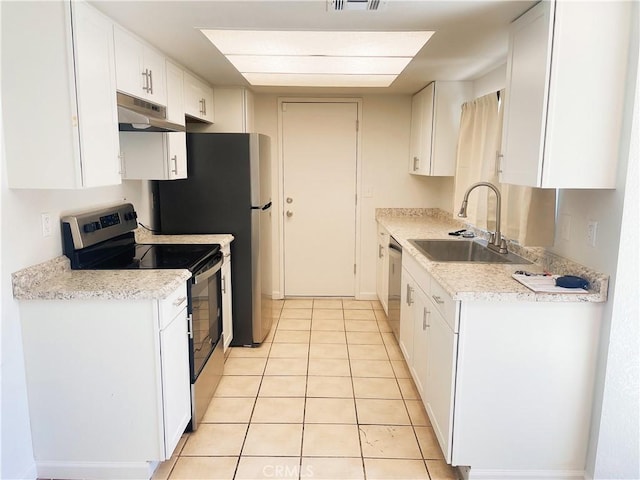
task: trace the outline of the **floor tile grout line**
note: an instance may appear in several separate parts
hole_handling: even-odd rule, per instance
[[[360,428],[360,422],[357,411],[355,387],[354,380],[353,371],[351,367],[351,360],[358,360],[351,357],[352,354],[351,349],[355,346],[361,344],[353,344],[347,341],[345,343],[347,351],[347,358],[349,366],[349,377],[351,381],[351,390],[356,416],[356,426],[358,426],[360,447],[360,456],[362,463],[363,473],[366,479],[366,469],[364,463],[365,458],[362,446],[362,442]],[[309,387],[308,383],[310,375],[310,363],[311,357],[310,352],[312,343],[311,338],[311,331],[309,331],[309,336],[307,341],[300,344],[306,344],[308,352],[306,359],[307,359],[305,380],[304,407],[302,429],[307,421],[306,412],[307,402],[309,391]],[[405,406],[405,409],[409,417],[409,424],[412,428],[415,439],[418,445],[422,460],[428,473],[428,468],[426,464],[427,459],[425,459],[417,437],[416,427],[410,417],[407,401],[409,399],[405,397],[400,386],[400,379],[395,371],[393,377],[400,393],[400,396]],[[240,454],[236,466],[236,473],[240,462],[249,427],[256,407],[258,397],[263,384],[264,378],[266,374],[266,366],[271,354],[270,350],[262,372],[257,392],[255,395],[252,411]],[[303,459],[304,431],[301,440],[300,459],[299,466],[301,472]],[[385,349],[386,357],[386,361],[392,362],[389,353],[389,344],[383,341],[382,345]],[[273,346],[273,340],[277,332],[277,328],[270,342],[269,351]],[[379,334],[383,333],[380,329],[380,324],[377,322],[377,329]],[[361,377],[364,378],[382,378],[380,377]],[[393,460],[396,457],[388,457]],[[175,463],[170,474],[171,474],[175,465]],[[346,330],[344,334],[346,338]],[[366,358],[362,360],[370,360]],[[344,316],[344,308],[343,313]]]

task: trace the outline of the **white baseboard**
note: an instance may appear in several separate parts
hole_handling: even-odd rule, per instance
[[[35,480],[38,478],[36,464],[32,463],[30,466],[25,469],[22,473],[15,477],[16,478],[22,480]]]
[[[465,480],[585,480],[586,476],[585,471],[575,470],[510,470],[488,469],[481,469],[465,467],[457,467],[462,479]]]
[[[93,480],[110,480],[114,479],[125,480],[132,480],[149,479],[152,475],[157,463],[144,462],[67,462],[56,461],[52,462],[37,462],[37,470],[38,478],[62,478],[70,480],[81,480],[89,478]]]
[[[373,292],[374,293],[368,292],[360,292],[355,295],[356,300],[378,300],[378,298],[377,293]]]

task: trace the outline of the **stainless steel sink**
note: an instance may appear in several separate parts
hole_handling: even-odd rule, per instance
[[[428,258],[433,261],[440,262],[485,263],[499,263],[530,264],[531,262],[519,256],[512,253],[502,254],[490,250],[486,245],[486,241],[478,240],[470,240],[458,239],[454,240],[442,239],[412,239],[408,241]]]

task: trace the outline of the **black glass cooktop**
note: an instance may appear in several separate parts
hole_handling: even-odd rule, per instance
[[[219,245],[211,244],[130,244],[116,254],[103,259],[85,268],[98,269],[188,269],[192,271],[205,261],[216,255],[220,249]]]

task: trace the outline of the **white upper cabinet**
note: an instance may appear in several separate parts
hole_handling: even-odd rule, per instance
[[[631,2],[563,2],[543,1],[515,21],[510,31],[500,181],[504,183],[547,188],[615,188],[617,160],[623,113]]]
[[[123,164],[123,179],[170,180],[187,178],[186,139],[186,132],[170,132],[166,133],[154,132],[120,132],[121,155]]]
[[[184,73],[184,89],[185,115],[209,123],[214,123],[214,97],[213,90],[210,86],[186,71]]]
[[[185,125],[184,89],[184,82],[183,69],[167,59],[166,64],[166,76],[167,98],[167,105],[166,116],[168,121],[180,125]]]
[[[2,4],[2,102],[8,186],[12,188],[78,188],[120,184],[119,144],[113,42],[113,28],[110,20],[85,3],[78,1],[64,2],[7,2]],[[29,26],[38,25],[36,36]]]
[[[254,132],[254,109],[253,96],[252,92],[243,87],[216,87],[214,91],[215,113],[216,123],[206,129],[210,132],[237,133],[249,133]]]
[[[165,75],[166,70],[165,57],[130,33],[116,25],[114,29],[114,34],[116,65],[117,90],[162,106],[167,106],[166,80]]]
[[[437,81],[430,84],[412,97],[412,113],[411,122],[409,172],[416,175],[435,176],[451,176],[455,174],[457,144],[462,104],[472,98],[472,84],[468,82],[441,82]]]

